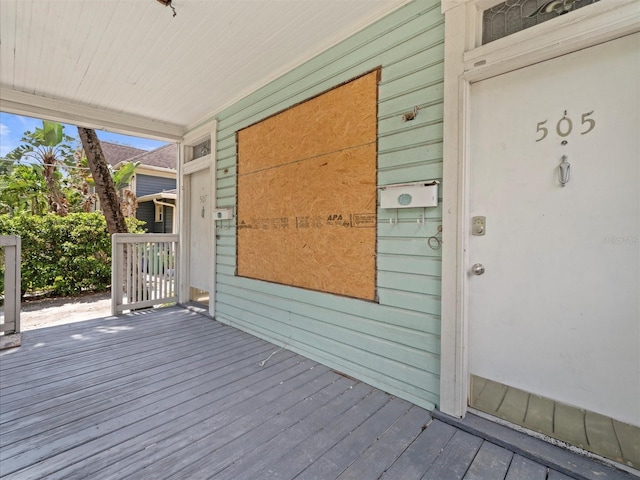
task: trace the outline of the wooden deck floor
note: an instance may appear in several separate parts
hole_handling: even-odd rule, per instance
[[[541,460],[532,461],[521,453],[432,417],[428,411],[335,372],[315,362],[180,307],[155,310],[25,332],[22,347],[0,353],[0,476],[4,479],[202,479],[418,479],[559,480],[569,478],[629,479],[630,475],[593,462],[586,469],[583,462],[579,473],[549,467]]]

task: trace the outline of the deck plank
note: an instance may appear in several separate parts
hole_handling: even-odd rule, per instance
[[[481,447],[470,466],[464,478],[466,480],[484,480],[488,478],[495,480],[500,480],[504,479],[510,466],[511,461],[514,455],[513,453],[490,442],[484,442]]]
[[[392,465],[417,437],[431,419],[429,412],[414,405],[406,414],[387,431],[366,451],[339,476],[338,480],[350,480],[373,479],[378,478]]]
[[[455,433],[456,429],[444,423],[434,419],[427,427],[382,476],[381,478],[385,480],[412,480],[421,479],[425,473],[442,451],[451,439]]]
[[[380,410],[390,400],[390,396],[374,389],[370,394],[347,411],[341,416],[335,419],[318,432],[310,436],[290,450],[275,463],[257,473],[255,477],[264,480],[271,479],[294,478],[356,428],[370,417]]]
[[[220,458],[214,453],[229,444],[238,445],[233,441],[240,438],[247,432],[259,434],[261,428],[274,417],[290,414],[289,410],[312,402],[303,402],[306,399],[315,397],[319,403],[327,398],[321,392],[325,389],[341,390],[345,385],[335,385],[336,375],[332,372],[326,371],[307,382],[305,377],[291,389],[270,402],[266,403],[259,397],[246,414],[221,428],[216,428],[216,424],[196,426],[179,438],[184,442],[180,444],[183,448],[155,462],[152,467],[157,471],[156,478],[191,478],[188,472],[191,468],[197,470],[197,463],[199,459],[210,460],[215,469],[214,458]],[[126,476],[132,479],[144,479],[149,478],[147,472],[139,471]]]
[[[220,439],[220,435],[216,434],[214,441],[203,439],[205,443],[202,450],[208,452],[186,467],[177,471],[171,478],[180,478],[199,479],[216,478],[218,473],[228,467],[235,461],[247,454],[260,445],[267,445],[284,430],[298,423],[315,411],[327,405],[337,395],[341,395],[352,386],[352,381],[344,378],[334,379],[333,383],[305,398],[285,410],[277,412],[261,424],[255,427],[243,428],[240,436],[237,432],[230,432],[230,438]]]
[[[222,385],[200,402],[190,402],[160,413],[161,418],[168,418],[170,422],[158,422],[158,418],[151,418],[138,426],[132,426],[96,440],[87,445],[87,450],[82,456],[76,455],[62,459],[62,463],[73,464],[58,471],[50,478],[87,478],[91,476],[109,478],[134,472],[173,452],[180,447],[181,435],[190,432],[192,428],[206,422],[215,424],[220,428],[244,413],[250,411],[247,407],[258,398],[267,401],[282,393],[282,384],[310,369],[310,363],[294,356],[280,362],[275,357],[269,367],[255,374],[238,377],[237,381]],[[104,450],[96,452],[100,447]]]
[[[560,472],[554,470],[550,470],[548,475],[547,480],[575,480],[575,477],[571,477]]]
[[[324,478],[336,478],[361,456],[379,438],[401,418],[406,414],[411,407],[410,403],[397,398],[392,398],[386,405],[377,412],[375,416],[370,417],[334,446],[315,462],[307,467],[297,478],[301,480],[324,480]]]
[[[340,375],[312,360],[178,306],[24,332],[23,347],[0,353],[0,440],[3,480],[54,479],[187,478],[192,479],[245,480],[279,478],[401,479],[496,478],[536,480],[552,464],[551,479],[578,467],[581,479],[632,478],[548,445],[543,448],[527,439],[525,443],[500,429],[500,441],[487,439],[484,433],[473,433],[431,417],[440,417],[361,382]],[[259,364],[276,351],[265,366]],[[512,460],[505,475],[505,465],[513,454]]]
[[[3,440],[12,442],[3,446],[3,452],[15,462],[23,452],[28,456],[42,443],[47,443],[53,448],[65,449],[65,445],[69,440],[67,433],[68,429],[74,429],[80,437],[87,441],[92,440],[97,425],[104,424],[104,428],[118,428],[121,423],[138,420],[165,406],[190,399],[194,394],[213,382],[220,376],[256,362],[267,353],[266,345],[251,347],[252,356],[246,357],[236,351],[225,358],[218,358],[210,363],[203,359],[201,364],[189,365],[189,371],[183,371],[179,378],[175,378],[175,372],[169,371],[163,380],[151,382],[156,379],[140,376],[140,383],[136,388],[132,388],[130,396],[113,398],[108,394],[96,409],[93,405],[59,416],[51,414],[37,424],[39,434],[35,435],[28,428],[14,435],[4,436]],[[129,412],[123,415],[120,406],[127,404]],[[50,393],[54,397],[58,395],[57,390]]]
[[[347,411],[372,392],[373,388],[363,383],[358,382],[343,393],[296,424],[283,431],[270,441],[255,448],[248,454],[237,460],[216,475],[216,480],[251,480],[257,478],[257,473],[280,461],[281,457],[308,438],[324,428]]]
[[[505,480],[546,480],[548,471],[547,467],[519,455],[515,454],[509,467],[506,478]]]
[[[433,464],[427,471],[423,477],[424,480],[461,480],[465,475],[483,443],[483,440],[466,432],[458,430],[447,444],[441,455],[440,454]]]
[[[167,341],[157,337],[140,339],[134,344],[125,346],[115,345],[110,348],[90,349],[85,350],[81,356],[74,356],[69,362],[61,361],[55,364],[55,372],[49,371],[48,364],[44,365],[33,363],[31,369],[36,376],[27,373],[9,370],[15,385],[11,386],[7,381],[6,398],[22,398],[20,394],[24,384],[29,384],[30,388],[42,386],[71,376],[83,374],[87,375],[94,371],[98,375],[106,375],[105,367],[123,364],[127,367],[131,364],[135,365],[143,361],[146,356],[153,356],[166,351],[168,360],[172,358],[171,351],[178,349],[188,349],[190,344],[197,346],[200,340],[213,339],[217,338],[219,330],[210,331],[197,331],[187,334],[177,336],[176,344],[167,345]],[[239,339],[246,338],[236,332],[227,330],[227,334],[230,339]],[[147,345],[153,345],[154,339],[159,343],[153,347],[147,347]]]
[[[29,388],[32,397],[19,401],[15,400],[4,403],[1,418],[2,435],[16,428],[23,428],[34,422],[34,414],[54,407],[56,416],[71,412],[78,419],[78,408],[88,408],[95,403],[111,401],[113,397],[121,395],[129,396],[142,393],[141,386],[146,385],[151,386],[157,381],[170,381],[171,375],[179,375],[188,367],[193,370],[208,364],[213,360],[206,343],[189,349],[173,351],[179,360],[172,360],[161,352],[137,365],[126,365],[118,364],[113,367],[107,367],[108,375],[85,375],[78,377],[70,377],[46,388]],[[233,351],[233,347],[248,346],[246,339],[240,343],[230,342],[228,351]],[[266,351],[266,347],[257,342],[250,344],[258,351]],[[126,397],[117,397],[123,401]],[[109,395],[100,396],[101,392]],[[162,388],[160,384],[155,388]]]
[[[44,385],[80,373],[88,373],[92,371],[101,371],[107,364],[114,365],[113,358],[117,358],[119,363],[127,363],[133,360],[137,363],[146,358],[157,354],[158,350],[140,351],[138,347],[141,341],[147,342],[153,340],[153,338],[138,339],[135,344],[117,345],[100,349],[87,350],[82,356],[77,356],[56,362],[56,369],[53,375],[35,363],[27,371],[19,371],[9,370],[10,375],[2,375],[3,386],[7,389],[6,394],[11,393],[12,388],[18,391],[27,382],[32,387]],[[207,329],[193,332],[184,332],[173,335],[171,345],[166,346],[167,357],[171,355],[172,350],[188,348],[190,345],[194,346],[207,340],[211,341],[225,336],[230,339],[243,337],[241,333],[227,329],[224,335],[219,334],[226,329]],[[153,336],[161,339],[162,337]]]
[[[215,378],[210,381],[206,379],[200,379],[201,383],[185,390],[179,385],[174,389],[171,396],[165,395],[160,401],[154,402],[152,396],[143,403],[132,402],[126,413],[107,418],[100,412],[92,417],[97,420],[92,424],[91,419],[79,429],[75,425],[73,437],[61,436],[59,440],[49,443],[48,458],[42,458],[42,454],[31,449],[10,459],[9,465],[15,463],[24,456],[34,455],[39,467],[44,468],[50,468],[63,466],[77,457],[82,458],[93,453],[96,445],[104,445],[106,436],[110,434],[109,438],[111,442],[120,443],[130,435],[138,436],[145,431],[145,427],[151,428],[161,423],[164,416],[170,418],[181,413],[183,409],[207,405],[211,398],[217,398],[219,394],[215,390]],[[256,364],[255,360],[260,357],[256,356],[248,358],[247,363]],[[68,454],[69,448],[73,448],[73,457]],[[36,437],[33,441],[36,445],[40,440]],[[233,374],[228,377],[233,378]]]

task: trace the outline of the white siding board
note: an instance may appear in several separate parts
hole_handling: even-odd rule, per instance
[[[130,11],[118,9],[114,9],[115,15],[111,18],[108,30],[114,35],[110,36],[111,48],[103,50],[99,62],[104,65],[108,65],[118,70],[117,76],[128,74],[119,69],[114,65],[118,65],[117,59],[121,56],[123,51],[129,51],[127,47],[131,42],[137,40],[126,34],[142,35],[143,32],[139,25],[142,20],[142,16],[132,16]],[[85,87],[83,96],[80,92],[76,92],[77,97],[81,95],[82,100],[91,102],[90,94],[98,89],[104,80],[103,70],[93,68],[88,77],[83,80]],[[80,12],[80,8],[71,8],[72,12],[64,12],[66,13],[78,16]],[[66,5],[73,4],[73,2],[67,2]]]
[[[383,323],[387,323],[418,331],[422,331],[440,335],[440,319],[431,315],[426,315],[422,312],[415,312],[405,308],[395,308],[389,305],[382,305],[372,302],[352,299],[331,294],[332,302],[327,302],[327,294],[299,288],[287,287],[267,282],[249,279],[228,274],[218,285],[220,292],[229,287],[236,287],[242,289],[245,293],[244,297],[248,298],[258,293],[266,294],[274,298],[282,298],[293,303],[304,304],[312,308],[317,307],[322,309],[328,315],[336,316],[351,315],[363,317]],[[281,295],[284,287],[288,296]]]
[[[429,248],[426,238],[435,234],[441,222],[442,210],[440,206],[426,211],[426,224],[420,225],[415,221],[423,215],[423,209],[409,209],[398,212],[399,224],[389,225],[389,218],[395,218],[395,212],[379,209],[377,282],[379,302],[370,302],[240,277],[236,277],[236,229],[217,229],[217,291],[216,312],[219,320],[281,344],[428,408],[438,405],[440,358],[440,253]],[[235,206],[237,178],[236,131],[286,109],[382,65],[381,83],[379,87],[378,144],[379,156],[378,185],[442,177],[443,19],[436,0],[416,0],[236,103],[219,114],[216,175],[218,182],[216,195],[219,205]],[[403,122],[401,116],[418,104],[422,109],[414,122]]]
[[[395,95],[389,95],[380,98],[379,105],[379,116],[386,117],[407,111],[407,107],[411,107],[424,104],[426,97],[431,101],[438,101],[442,102],[444,98],[444,82],[434,82],[433,84],[427,85],[422,88],[407,92],[396,93]]]
[[[218,205],[220,207],[230,206],[235,205],[236,199],[236,186],[224,188],[218,189],[216,196],[219,202]]]
[[[387,341],[391,341],[417,349],[425,349],[429,352],[436,354],[440,353],[439,334],[427,331],[426,329],[418,330],[421,326],[427,326],[423,321],[421,325],[415,325],[413,328],[404,324],[400,325],[351,314],[342,313],[339,317],[335,315],[327,315],[326,309],[318,306],[300,303],[294,304],[283,298],[252,291],[250,300],[246,300],[246,291],[240,287],[224,286],[220,291],[260,307],[261,310],[255,312],[265,315],[265,311],[260,304],[268,304],[272,308],[280,310],[274,317],[281,321],[289,315],[294,314],[301,318],[305,318],[321,324],[326,324],[354,332],[368,334],[375,338],[381,336]],[[241,306],[241,303],[232,303],[236,306]],[[246,310],[254,311],[250,307]]]
[[[442,104],[439,103],[431,106],[422,106],[415,119],[408,122],[403,122],[403,114],[406,112],[397,112],[379,121],[379,125],[380,131],[379,135],[381,138],[393,135],[399,133],[427,127],[434,124],[442,121]]]
[[[406,131],[400,132],[387,136],[381,136],[379,139],[379,149],[384,150],[401,149],[407,145],[412,145],[416,138],[424,140],[433,140],[442,138],[442,120],[432,121],[419,128],[411,128]]]
[[[362,329],[356,331],[324,320],[319,321],[308,316],[265,305],[260,305],[254,301],[249,301],[241,297],[226,298],[222,292],[223,298],[220,303],[226,303],[232,307],[270,320],[264,325],[269,325],[272,331],[285,338],[293,326],[313,340],[308,343],[309,347],[316,345],[321,341],[334,342],[349,348],[361,351],[365,355],[372,355],[373,351],[377,357],[405,364],[409,367],[423,363],[426,356],[430,356],[430,365],[433,369],[432,373],[439,375],[439,360],[437,356],[432,354],[425,354],[422,345],[418,348],[406,345],[394,339],[383,339],[372,335],[368,336],[362,335]],[[439,348],[435,345],[439,340],[436,336],[431,343],[438,354]],[[397,335],[398,338],[409,338],[405,335]],[[276,317],[282,320],[273,321]],[[300,336],[299,341],[304,337]]]
[[[394,289],[382,288],[378,288],[378,294],[381,303],[399,308],[432,314],[433,315],[439,316],[441,312],[441,300],[439,296],[420,294]]]
[[[396,78],[404,76],[442,62],[442,60],[431,60],[433,56],[432,48],[443,48],[444,22],[442,22],[420,34],[419,40],[419,45],[412,41],[410,45],[403,46],[402,51],[403,57],[396,60],[392,60],[387,66],[387,73],[384,83],[392,81]],[[414,45],[421,48],[410,51],[409,47]],[[429,59],[425,62],[425,56]]]
[[[394,78],[389,81],[385,75],[385,81],[380,83],[380,93],[382,98],[386,98],[390,96],[394,96],[408,92],[412,92],[418,89],[422,89],[424,85],[430,86],[441,82],[444,74],[444,61],[439,61],[434,63],[427,68],[423,68]],[[422,55],[425,59],[432,58],[437,55],[439,57],[443,55],[444,48],[440,47],[437,51],[430,51],[426,52]]]
[[[378,237],[378,268],[382,268],[386,261],[388,255],[394,254],[393,259],[402,271],[410,271],[408,267],[404,267],[398,264],[405,261],[409,263],[426,261],[422,256],[428,257],[429,265],[420,265],[426,269],[422,271],[427,274],[432,274],[432,269],[436,268],[435,263],[438,262],[438,273],[440,269],[441,260],[439,252],[430,249],[427,238],[404,237],[396,237],[392,238],[382,237]]]
[[[222,235],[219,230],[217,231],[218,235],[217,241],[216,243],[217,247],[225,247],[233,249],[233,255],[235,255],[236,247],[236,241],[235,236],[227,235]]]
[[[5,68],[0,69],[0,84],[12,87],[14,86],[14,75],[11,73],[16,71],[15,64],[15,53],[12,56],[2,55],[2,62]],[[2,18],[0,16],[0,27],[3,31],[2,40],[6,47],[6,51],[15,52],[17,36],[16,26],[15,22],[2,22]],[[12,11],[16,10],[16,0],[7,0],[5,3],[6,7]]]
[[[440,295],[440,278],[435,276],[430,276],[414,274],[383,271],[379,269],[378,274],[378,287],[400,290],[404,292],[411,292],[421,294]]]
[[[235,178],[237,172],[235,164],[234,165],[222,168],[218,167],[216,170],[217,179],[219,180],[223,180],[223,179],[228,177]]]
[[[438,277],[438,284],[442,266],[440,258],[435,257],[419,256],[426,255],[427,251],[431,251],[426,242],[419,247],[421,251],[414,254],[405,254],[402,252],[389,252],[381,253],[382,250],[379,246],[378,253],[378,270],[381,272],[393,272],[403,274],[430,275]],[[402,244],[403,242],[392,242]],[[441,285],[437,285],[438,290]]]
[[[299,340],[294,344],[287,343],[289,339],[287,335],[290,329],[286,324],[281,333],[278,329],[281,325],[262,315],[242,310],[230,304],[221,303],[220,321],[224,323],[228,313],[233,320],[230,324],[236,327],[248,330],[260,337],[268,337],[294,351],[312,356],[321,356],[330,367],[344,366],[349,367],[349,372],[359,368],[375,378],[383,378],[390,385],[399,385],[418,393],[421,389],[415,388],[414,383],[419,383],[425,386],[424,394],[434,398],[433,394],[429,395],[429,389],[437,388],[438,375],[417,368],[413,366],[398,362],[357,349],[350,345],[340,343],[333,338],[313,334],[300,329],[299,334]],[[414,381],[419,377],[419,382]]]
[[[13,82],[14,85],[24,85],[26,73],[28,70],[27,59],[30,59],[28,49],[31,42],[29,43],[30,29],[20,29],[15,32],[16,37],[14,55],[15,68]],[[15,7],[17,11],[17,16],[24,19],[27,24],[31,24],[32,18],[32,9],[35,8],[32,3],[17,2]],[[16,61],[15,59],[21,59]]]
[[[230,176],[226,175],[224,176],[219,176],[217,179],[217,186],[221,189],[227,188],[231,188],[235,187],[236,183],[235,178]]]
[[[385,185],[388,184],[403,183],[420,180],[441,180],[442,174],[442,164],[438,163],[437,165],[429,164],[420,165],[420,164],[410,166],[404,169],[397,169],[399,168],[379,172],[379,179],[380,183]]]
[[[412,211],[414,216],[412,219],[392,225],[387,221],[379,221],[378,226],[378,234],[379,238],[410,237],[422,238],[426,239],[437,232],[437,228],[441,223],[441,212],[436,212],[431,213],[431,209],[427,209],[427,215],[424,225],[419,225],[415,219],[422,213],[422,209],[403,209],[402,215],[411,215]],[[430,215],[436,215],[433,219]]]
[[[222,139],[218,140],[218,152],[219,158],[223,158],[229,156],[235,156],[236,144],[235,132],[231,135],[229,135]]]
[[[441,138],[433,141],[420,142],[413,145],[407,146],[403,149],[391,149],[384,151],[379,148],[378,155],[378,169],[381,170],[388,168],[402,167],[413,164],[424,163],[442,162],[442,155],[443,155]]]
[[[236,250],[235,246],[221,246],[220,249],[215,252],[220,256],[220,260],[219,264],[224,265],[229,265],[235,267],[236,257]]]
[[[47,61],[48,52],[44,52],[44,59],[42,44],[38,42],[29,42],[28,49],[28,57],[30,61],[39,64]],[[37,75],[35,70],[30,68],[25,68],[24,87],[26,92],[35,93],[38,80]],[[51,24],[40,24],[37,22],[31,26],[34,32],[46,31],[47,29],[54,28],[55,22],[52,21]],[[46,11],[45,18],[51,16],[51,3],[47,2],[38,6]]]
[[[432,207],[424,209],[397,209],[380,209],[378,215],[378,233],[379,237],[395,237],[400,236],[423,237],[428,238],[436,233],[437,223],[442,217],[442,207],[441,204],[437,207]],[[417,222],[422,220],[423,213],[425,220],[424,225]],[[390,224],[390,220],[395,221],[397,217],[398,223]]]

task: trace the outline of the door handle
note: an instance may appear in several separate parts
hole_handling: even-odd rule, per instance
[[[485,266],[479,263],[475,263],[471,268],[471,272],[475,275],[481,275],[485,273]]]

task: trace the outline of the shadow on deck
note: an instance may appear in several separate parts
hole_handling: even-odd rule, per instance
[[[562,450],[559,460],[547,463],[543,457],[526,458],[526,451],[488,440],[477,430],[464,431],[464,425],[451,425],[432,416],[430,412],[353,379],[347,378],[313,361],[178,306],[25,332],[22,347],[0,353],[0,475],[5,479],[58,478],[126,479],[203,478],[228,479],[440,479],[564,479],[568,478],[629,479],[631,475]]]

